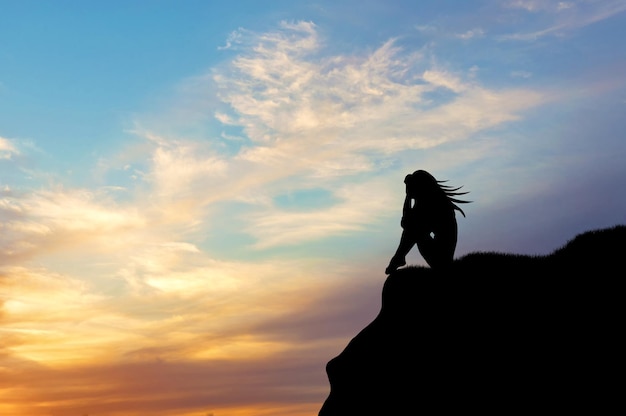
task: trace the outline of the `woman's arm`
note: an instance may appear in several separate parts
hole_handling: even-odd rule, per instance
[[[404,228],[407,224],[408,219],[411,215],[411,199],[407,193],[404,203],[403,208],[403,215],[401,221],[401,227]]]
[[[412,199],[408,194],[405,198],[405,200],[403,206],[403,216],[409,215],[411,207],[412,207],[411,200]]]

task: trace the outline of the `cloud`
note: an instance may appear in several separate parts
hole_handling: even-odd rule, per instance
[[[483,29],[479,28],[474,28],[476,29],[471,29],[466,32],[459,34],[455,35],[459,38],[465,40],[476,38],[479,38],[484,36],[485,32]]]
[[[8,415],[47,413],[52,414],[102,414],[120,416],[147,414],[162,416],[175,414],[184,416],[202,414],[243,414],[289,416],[303,416],[316,412],[324,398],[326,383],[316,361],[286,354],[268,360],[250,359],[240,362],[229,361],[201,362],[180,361],[176,362],[160,361],[75,366],[71,369],[59,369],[41,368],[27,372],[10,371],[10,377],[0,381],[0,387],[11,388],[11,396],[2,404],[3,414]],[[20,410],[15,413],[9,411],[13,405]]]
[[[513,0],[505,3],[506,7],[517,9],[523,9],[530,12],[535,12],[541,10],[549,10],[554,9],[556,2],[552,1],[536,0]]]
[[[528,71],[519,70],[515,71],[511,71],[510,76],[514,78],[521,78],[526,79],[531,78],[533,74],[530,72]]]
[[[323,371],[324,362],[337,353],[337,338],[343,343],[363,322],[353,322],[348,318],[365,312],[366,320],[375,313],[380,282],[373,284],[365,275],[354,290],[335,290],[344,268],[335,266],[321,279],[310,278],[314,269],[301,263],[271,262],[256,264],[208,262],[195,247],[185,244],[158,245],[142,259],[131,260],[146,266],[140,277],[149,286],[160,280],[151,292],[128,291],[114,296],[94,293],[87,282],[40,268],[4,267],[0,271],[0,288],[4,301],[0,342],[0,388],[11,388],[12,394],[0,406],[7,415],[12,407],[28,413],[33,405],[50,413],[161,414],[195,412],[201,407],[214,411],[255,406],[255,414],[266,405],[268,414],[309,414],[327,395],[327,380]],[[327,317],[309,311],[322,310],[347,315],[344,319],[328,323]],[[328,296],[329,290],[355,299],[339,299]],[[289,327],[289,338],[279,335]],[[220,281],[232,282],[220,287]]]
[[[3,262],[0,268],[0,388],[11,388],[12,394],[0,406],[3,414],[28,413],[36,407],[52,413],[160,414],[192,412],[203,406],[213,411],[254,406],[257,415],[260,400],[267,404],[267,414],[309,414],[323,399],[327,383],[323,370],[324,361],[335,353],[333,342],[325,338],[323,322],[319,322],[313,334],[311,328],[293,325],[292,336],[299,339],[313,336],[319,339],[308,346],[294,345],[292,340],[281,340],[268,333],[268,322],[278,325],[313,299],[321,303],[344,271],[341,267],[333,267],[321,277],[315,261],[307,259],[235,262],[213,260],[196,245],[183,241],[158,241],[144,239],[134,244],[117,245],[118,251],[99,252],[96,263],[110,263],[104,270],[92,262],[87,270],[80,268],[82,246],[69,250],[74,257],[69,274],[42,267],[12,266]],[[353,303],[342,303],[349,310]]]
[[[239,30],[234,31],[229,34],[224,45],[217,48],[219,50],[225,50],[233,48],[236,45],[241,42],[242,34],[245,30],[243,28],[239,28]]]
[[[423,25],[416,25],[415,28],[418,32],[426,34],[431,34],[436,32],[440,29],[438,27],[430,24],[427,24]]]
[[[247,231],[256,238],[255,248],[264,248],[279,245],[297,244],[303,241],[315,240],[326,237],[364,230],[381,216],[387,215],[394,199],[393,194],[384,181],[371,181],[342,188],[335,191],[334,195],[341,202],[325,209],[317,209],[310,211],[298,211],[294,212],[282,209],[273,208],[252,216]],[[370,196],[376,194],[376,199]]]
[[[542,21],[546,22],[545,26],[534,31],[514,33],[500,36],[499,40],[533,41],[549,35],[560,36],[565,33],[602,21],[622,12],[626,11],[626,3],[620,0],[596,1],[588,1],[584,0],[566,1],[515,0],[505,3],[505,7],[517,9],[523,9],[529,12],[544,15]]]
[[[12,140],[6,138],[0,137],[0,159],[11,159],[12,155],[20,154]]]
[[[184,81],[180,93],[193,95],[194,99],[177,98],[172,101],[175,108],[156,117],[158,124],[139,119],[134,133],[146,140],[145,152],[136,155],[147,159],[114,163],[109,165],[143,166],[142,170],[136,170],[143,201],[134,201],[147,210],[142,214],[156,224],[177,224],[178,229],[206,230],[212,220],[210,214],[215,206],[236,204],[243,220],[230,219],[257,241],[251,247],[270,247],[295,241],[304,242],[362,230],[367,219],[383,218],[396,208],[383,204],[364,204],[349,198],[343,182],[349,178],[355,188],[389,189],[389,185],[372,185],[371,177],[380,175],[408,154],[466,140],[479,133],[519,119],[523,112],[544,103],[547,98],[543,92],[520,89],[491,89],[478,83],[472,71],[466,73],[436,65],[421,51],[402,48],[396,39],[390,39],[373,49],[347,54],[331,54],[329,45],[314,23],[300,21],[282,23],[274,30],[262,34],[239,28],[235,56],[204,74]],[[315,213],[283,213],[270,203],[276,195],[298,188],[302,189],[319,188],[341,197],[336,199],[336,205]],[[182,111],[207,116],[186,119],[201,123],[211,123],[210,131],[218,133],[202,138],[186,136],[176,123]],[[169,119],[175,119],[172,129],[162,128]],[[211,96],[203,97],[197,94],[217,94],[218,102]],[[182,110],[178,105],[182,101],[191,107]]]
[[[196,187],[206,178],[218,176],[224,178],[228,163],[218,157],[210,155],[202,155],[202,146],[193,142],[171,141],[156,147],[152,156],[152,170],[147,179],[154,182],[157,195],[164,195],[170,198],[182,198],[197,194],[200,190]]]
[[[274,185],[289,178],[289,186],[321,186],[336,194],[339,181],[351,176],[366,187],[368,175],[379,172],[402,153],[432,148],[451,142],[466,140],[474,134],[518,119],[523,111],[542,104],[546,97],[538,91],[517,89],[491,90],[475,82],[471,73],[466,75],[434,66],[419,53],[402,50],[393,38],[372,51],[359,55],[324,55],[323,46],[315,26],[307,23],[282,25],[278,32],[253,36],[248,32],[248,43],[239,44],[239,55],[228,65],[217,70],[213,78],[225,107],[216,114],[223,127],[240,126],[247,140],[228,162],[229,180],[234,189],[243,190],[252,187],[269,192],[267,200],[279,189]],[[391,208],[382,203],[373,207],[351,200],[315,213],[284,213],[263,205],[256,209],[246,230],[257,239],[256,248],[322,238],[340,233],[361,230],[364,223]]]
[[[83,327],[77,331],[78,326],[98,316],[102,312],[98,305],[102,297],[89,291],[88,286],[83,281],[41,268],[29,268],[21,266],[9,266],[1,265],[0,270],[0,290],[3,300],[3,314],[0,318],[2,335],[14,340],[10,346],[10,355],[26,363],[38,363],[42,365],[51,365],[63,363],[77,363],[93,357],[86,351],[94,352],[94,347],[101,348],[113,337],[119,340],[124,334],[104,330],[90,331]]]
[[[113,236],[121,237],[125,231],[144,226],[144,219],[136,207],[120,207],[107,197],[106,190],[96,191],[81,189],[60,189],[43,190],[31,192],[12,192],[4,195],[0,200],[0,228],[2,232],[0,236],[0,260],[5,264],[23,260],[81,244],[89,241],[106,245],[108,240]]]

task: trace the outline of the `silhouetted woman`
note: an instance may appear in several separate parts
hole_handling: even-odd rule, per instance
[[[406,186],[406,195],[401,223],[403,230],[398,248],[385,271],[387,275],[406,264],[406,256],[412,247],[416,244],[420,253],[431,268],[436,269],[444,268],[452,264],[457,241],[457,224],[455,216],[455,209],[465,216],[464,211],[454,203],[468,203],[472,201],[455,200],[454,196],[463,195],[469,192],[456,192],[462,187],[454,188],[441,184],[446,181],[438,181],[430,174],[423,170],[417,170],[412,174],[406,175],[404,182]]]

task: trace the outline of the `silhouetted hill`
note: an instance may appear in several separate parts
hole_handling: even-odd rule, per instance
[[[427,267],[409,267],[390,274],[383,287],[381,312],[373,321],[352,339],[341,354],[328,362],[327,369],[331,390],[319,413],[320,416],[449,414],[453,412],[472,410],[484,414],[538,413],[542,414],[571,412],[593,414],[613,413],[623,406],[621,380],[623,376],[623,281],[626,274],[622,258],[626,243],[626,226],[620,226],[583,233],[546,257],[495,253],[472,253],[455,260],[451,270],[438,273]]]

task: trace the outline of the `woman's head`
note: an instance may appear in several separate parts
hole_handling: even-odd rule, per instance
[[[404,182],[406,185],[406,193],[410,198],[429,200],[435,203],[442,202],[449,205],[452,209],[457,210],[465,216],[464,211],[454,203],[467,203],[472,202],[455,199],[454,196],[466,194],[469,192],[456,192],[462,187],[453,188],[447,185],[443,185],[444,181],[437,181],[429,172],[422,170],[418,170],[406,176]]]
[[[406,185],[406,192],[412,197],[416,197],[420,195],[435,193],[440,190],[436,179],[429,173],[423,170],[418,170],[406,176],[404,182]]]

